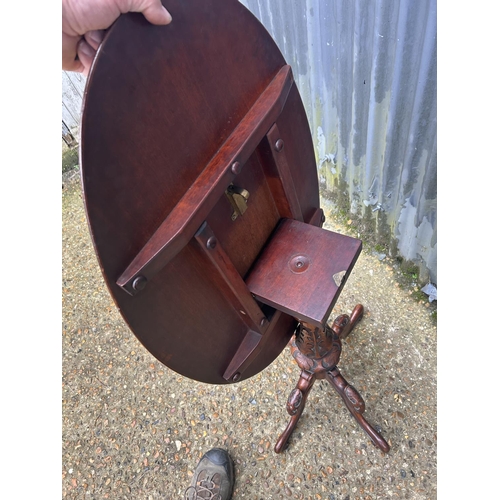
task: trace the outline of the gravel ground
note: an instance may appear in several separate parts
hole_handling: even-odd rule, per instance
[[[366,403],[365,417],[380,429],[392,448],[387,455],[375,448],[325,380],[316,383],[288,448],[281,456],[274,453],[273,446],[289,420],[284,404],[299,378],[298,368],[286,348],[273,364],[252,379],[229,386],[213,386],[183,378],[159,363],[137,340],[119,314],[105,286],[90,239],[85,216],[78,173],[63,179],[62,224],[63,277],[62,290],[62,497],[68,499],[180,499],[188,486],[200,456],[212,446],[226,447],[236,463],[234,500],[283,498],[343,500],[403,498],[408,499],[437,499],[437,446],[436,329],[428,302],[415,300],[409,291],[398,284],[395,268],[364,249],[330,318],[349,311],[359,302],[365,306],[365,317],[344,344],[339,367],[346,379],[359,390]],[[346,232],[334,221],[327,217],[326,228]]]

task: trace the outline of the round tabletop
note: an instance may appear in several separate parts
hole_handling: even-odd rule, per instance
[[[269,365],[285,347],[297,324],[294,318],[257,303],[268,324],[264,330],[254,332],[240,306],[230,297],[238,295],[230,283],[243,281],[282,217],[287,216],[279,200],[276,173],[265,130],[261,137],[251,136],[255,144],[238,167],[238,174],[220,193],[221,177],[212,183],[210,173],[214,163],[235,140],[237,130],[247,150],[251,141],[244,136],[260,98],[267,94],[287,63],[263,25],[236,0],[176,0],[164,2],[174,20],[167,26],[153,26],[140,14],[123,14],[110,29],[97,54],[86,83],[81,128],[81,161],[84,198],[91,235],[105,281],[123,317],[142,344],[162,363],[184,376],[207,383],[222,384],[251,377]],[[309,124],[293,78],[275,122],[285,147],[291,181],[296,188],[297,205],[306,221],[319,207],[317,171]],[[138,255],[145,255],[158,229],[167,230],[174,213],[183,218],[187,198],[198,211],[186,218],[186,226],[202,219],[219,245],[217,255],[234,273],[229,284],[195,236],[187,238],[161,266],[156,266],[144,289],[137,280],[135,294],[116,283]],[[255,337],[259,345],[238,378],[227,380],[227,368]],[[238,202],[246,211],[238,213]],[[178,221],[185,237],[183,222]]]

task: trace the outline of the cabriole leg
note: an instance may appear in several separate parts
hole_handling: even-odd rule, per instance
[[[284,450],[289,438],[296,426],[305,406],[308,395],[316,379],[315,375],[303,370],[302,371],[299,380],[296,386],[290,393],[287,403],[287,412],[292,416],[286,428],[278,440],[275,446],[275,452],[280,453]]]
[[[389,451],[390,447],[383,437],[371,426],[362,415],[365,410],[365,405],[364,401],[356,389],[349,385],[345,379],[340,373],[337,367],[328,372],[326,378],[342,398],[347,407],[358,423],[371,439],[374,445],[386,453]]]

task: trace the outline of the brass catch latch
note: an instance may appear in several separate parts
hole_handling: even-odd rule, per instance
[[[234,221],[239,215],[243,215],[247,208],[247,202],[249,198],[250,194],[246,189],[235,186],[232,184],[230,184],[225,192],[226,195],[233,208],[233,212],[231,216],[231,220]]]

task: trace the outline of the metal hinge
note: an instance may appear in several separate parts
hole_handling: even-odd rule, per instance
[[[249,198],[250,194],[246,189],[235,186],[232,184],[230,184],[225,192],[226,195],[233,208],[233,212],[231,216],[231,220],[234,221],[239,215],[243,215],[247,208],[247,202]]]

